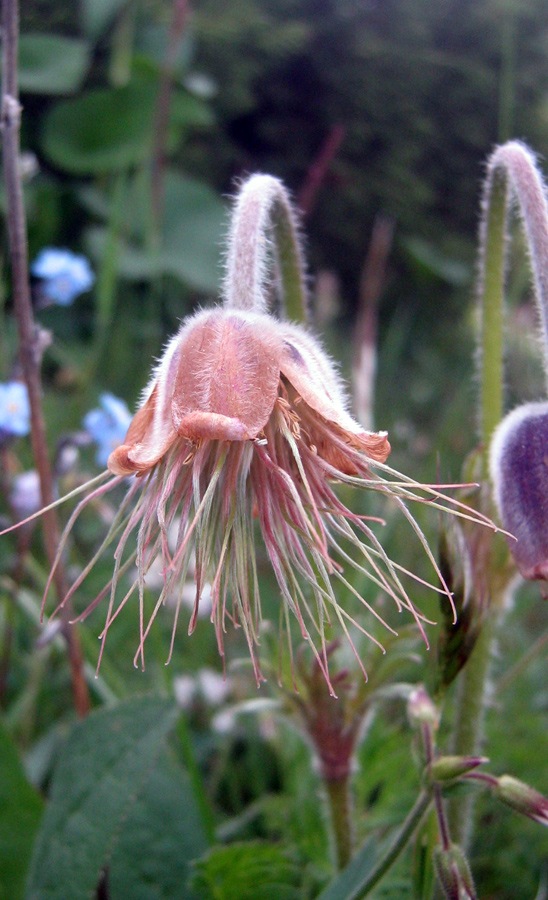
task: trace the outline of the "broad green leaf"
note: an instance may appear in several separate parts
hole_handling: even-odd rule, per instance
[[[88,900],[92,897],[104,865],[133,802],[138,795],[170,729],[174,724],[178,712],[171,701],[150,696],[131,699],[111,708],[99,710],[75,726],[62,751],[53,778],[50,797],[33,856],[26,900]]]
[[[43,802],[37,792],[27,780],[15,746],[0,718],[0,900],[19,900],[23,897],[28,865],[31,857],[33,844],[43,810]]]
[[[170,33],[167,25],[158,23],[148,25],[140,30],[137,41],[137,50],[151,59],[158,67],[163,68],[169,52]],[[171,70],[174,75],[181,74],[189,68],[193,49],[193,39],[190,31],[187,27],[178,45],[176,57],[173,61]]]
[[[114,89],[103,89],[91,91],[77,98],[58,103],[47,115],[42,135],[43,151],[56,166],[78,175],[97,174],[122,169],[145,160],[150,150],[154,104],[157,94],[156,82],[149,81]]]
[[[335,878],[319,896],[316,900],[355,900],[361,896],[360,890],[364,879],[374,866],[376,855],[375,841],[370,839],[365,842],[346,868],[341,872]]]
[[[90,45],[84,40],[49,34],[28,33],[21,36],[19,47],[19,87],[22,92],[53,95],[74,94],[80,87],[87,72],[90,60]]]
[[[217,292],[221,274],[221,246],[226,223],[225,207],[219,197],[209,186],[174,171],[167,171],[164,187],[164,210],[159,245],[156,251],[145,249],[133,236],[121,241],[119,261],[119,274],[129,280],[139,281],[152,279],[162,274],[170,275],[195,289],[210,293]],[[86,233],[86,248],[95,259],[101,259],[105,251],[106,229],[99,227],[90,227]],[[142,222],[145,212],[140,212],[136,206],[128,202],[128,218]],[[131,234],[130,228],[133,223],[127,221],[127,230]]]
[[[304,894],[301,886],[301,869],[279,846],[255,841],[214,848],[203,858],[195,864],[195,873],[191,883],[193,887],[204,900],[291,900],[302,900]]]
[[[94,40],[98,38],[101,34],[110,24],[115,17],[122,8],[127,5],[128,0],[80,0],[82,28],[87,35]]]
[[[171,116],[173,122],[186,128],[205,128],[211,126],[215,120],[210,106],[203,100],[184,90],[177,90],[173,95],[171,110]]]
[[[207,840],[187,774],[177,765],[165,758],[152,774],[131,812],[123,829],[109,865],[108,886],[110,900],[193,900],[197,895],[188,888],[190,862],[203,854],[207,849]]]
[[[207,185],[173,171],[166,174],[165,187],[164,213],[162,227],[162,255],[166,272],[196,287],[206,290],[216,290],[220,280],[221,248],[226,231],[226,210],[217,194]]]

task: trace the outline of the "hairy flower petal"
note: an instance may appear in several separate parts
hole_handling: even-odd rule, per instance
[[[173,422],[178,434],[196,440],[203,437],[233,440],[244,440],[256,437],[266,425],[273,408],[278,389],[281,342],[271,319],[266,316],[245,316],[239,313],[214,310],[197,320],[181,342],[180,357],[173,390],[172,409]]]

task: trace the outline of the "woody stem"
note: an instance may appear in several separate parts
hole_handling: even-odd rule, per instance
[[[2,7],[2,84],[1,121],[3,145],[3,164],[6,189],[8,230],[12,271],[14,308],[17,321],[20,347],[19,353],[29,399],[32,449],[40,481],[42,502],[45,507],[53,502],[54,496],[52,473],[47,450],[47,439],[42,406],[38,336],[31,303],[28,275],[28,257],[26,223],[19,163],[21,107],[19,103],[17,69],[19,12],[17,0],[4,0]],[[71,612],[67,605],[62,612],[63,632],[67,645],[71,671],[75,707],[80,715],[85,715],[89,709],[89,695],[83,672],[83,660],[77,632],[69,623]],[[43,514],[44,537],[47,555],[51,566],[55,558],[59,536],[58,522],[54,509]],[[56,589],[61,601],[66,594],[67,586],[64,568],[58,565],[55,576]]]

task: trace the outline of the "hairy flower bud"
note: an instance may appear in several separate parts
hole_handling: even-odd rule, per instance
[[[510,807],[543,825],[548,825],[548,799],[525,783],[509,775],[504,775],[498,778],[494,790],[497,797]]]
[[[498,507],[502,525],[516,539],[508,538],[509,545],[517,565],[523,577],[530,580],[548,580],[548,402],[527,403],[507,415],[495,433],[491,447],[490,466],[496,502]]]
[[[432,782],[443,784],[453,781],[482,765],[489,761],[486,757],[472,756],[458,756],[441,756],[432,761],[429,767],[429,776]]]
[[[431,726],[435,731],[439,727],[440,713],[423,686],[419,685],[410,695],[408,700],[407,709],[408,716],[412,725],[417,726],[426,725]]]
[[[468,862],[461,848],[457,845],[451,844],[447,849],[437,848],[434,857],[434,863],[441,887],[447,900],[476,900],[475,889]]]

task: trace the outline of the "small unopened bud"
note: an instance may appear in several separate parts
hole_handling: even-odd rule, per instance
[[[457,845],[453,844],[447,849],[437,848],[434,855],[434,863],[441,887],[447,900],[476,900],[476,895],[472,877],[468,863],[462,849]]]
[[[407,711],[409,719],[412,725],[430,725],[433,729],[437,730],[440,717],[439,712],[431,699],[422,685],[412,691],[408,698]]]
[[[438,642],[438,675],[440,687],[447,688],[466,664],[474,648],[482,626],[487,606],[487,593],[484,587],[485,579],[481,574],[484,558],[484,540],[475,529],[473,537],[456,523],[449,524],[441,522],[438,549],[440,571],[453,598],[456,620],[452,609],[440,602],[441,617]]]
[[[429,775],[433,783],[446,783],[454,780],[482,765],[488,762],[488,758],[476,756],[441,756],[433,761],[429,767]]]
[[[502,525],[516,540],[509,538],[509,546],[522,576],[529,580],[548,580],[548,402],[527,403],[512,412],[503,420],[496,432],[491,446],[490,461],[491,476]]]
[[[494,790],[499,799],[517,811],[527,816],[542,825],[548,825],[548,799],[528,785],[509,775],[504,775],[499,778]]]

